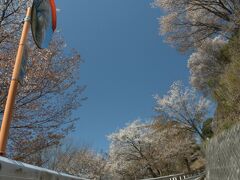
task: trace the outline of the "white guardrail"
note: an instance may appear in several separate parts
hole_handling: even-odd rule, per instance
[[[184,174],[184,173],[172,175],[159,177],[155,178],[143,179],[141,180],[200,180],[204,178],[206,174],[206,172],[204,171],[200,172],[199,172],[192,174]]]
[[[86,179],[69,175],[62,173],[60,173],[46,169],[34,166],[20,162],[12,160],[2,157],[0,157],[0,180],[88,180]]]

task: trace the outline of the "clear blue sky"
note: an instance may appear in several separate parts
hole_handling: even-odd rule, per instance
[[[81,117],[76,130],[72,135],[77,144],[82,142],[90,144],[97,150],[102,150],[107,151],[108,147],[108,143],[106,135],[111,133],[122,127],[127,123],[138,118],[145,120],[149,119],[156,114],[153,111],[154,102],[152,96],[156,94],[164,95],[168,90],[170,85],[176,80],[181,80],[186,84],[188,80],[187,57],[182,55],[163,41],[163,37],[159,36],[158,18],[161,16],[161,10],[149,6],[152,1],[145,0],[56,0],[57,7],[62,10],[58,14],[58,27],[61,31],[69,47],[77,49],[84,61],[79,72],[81,77],[79,83],[88,86],[84,94],[88,98],[74,115]]]

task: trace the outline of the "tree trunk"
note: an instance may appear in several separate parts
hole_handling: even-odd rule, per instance
[[[184,159],[188,172],[191,172],[191,170],[188,159],[186,158],[184,158]]]
[[[155,174],[151,167],[148,167],[149,172],[150,172],[153,177],[157,177],[156,172]]]

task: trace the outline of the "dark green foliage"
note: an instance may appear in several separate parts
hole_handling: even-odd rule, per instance
[[[223,74],[218,77],[218,85],[213,91],[213,97],[217,102],[218,106],[215,114],[216,128],[216,132],[220,132],[231,127],[235,124],[240,121],[240,65],[240,32],[231,39],[227,45],[223,48],[221,57],[224,62],[226,62],[226,66]]]
[[[210,118],[206,120],[203,124],[202,132],[203,136],[207,138],[211,138],[213,136],[212,125],[213,118]]]

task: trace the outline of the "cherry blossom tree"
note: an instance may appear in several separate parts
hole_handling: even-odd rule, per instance
[[[184,88],[181,82],[179,81],[173,83],[168,92],[166,96],[160,97],[161,96],[157,95],[154,97],[156,102],[155,109],[160,115],[164,115],[169,121],[175,121],[181,123],[185,129],[189,130],[196,133],[202,140],[206,139],[202,133],[202,128],[203,122],[207,119],[209,104],[210,106],[210,102],[206,99],[202,97],[199,97],[195,90],[193,89],[188,88]]]
[[[226,43],[226,41],[225,41],[218,37],[219,38],[211,39],[206,39],[206,42],[201,47],[197,48],[197,51],[193,53],[190,57],[188,61],[188,67],[190,70],[190,81],[193,87],[202,92],[206,95],[211,95],[211,92],[214,87],[218,84],[218,78],[224,71],[225,67],[228,62],[224,61],[225,60],[226,60],[221,52],[223,48]]]
[[[101,179],[105,179],[106,175],[106,171],[107,155],[106,153],[99,152],[95,152],[93,148],[89,145],[85,144],[75,145],[71,138],[66,138],[61,142],[62,144],[51,147],[45,149],[41,155],[44,162],[42,166],[44,168],[77,176],[82,178],[99,180]]]
[[[13,41],[19,34],[19,32],[22,26],[23,17],[26,10],[27,4],[30,0],[5,0],[0,2],[0,45],[3,43],[8,43]]]
[[[165,118],[161,118],[157,117],[151,126],[155,131],[149,138],[151,139],[151,142],[155,144],[156,152],[160,152],[161,158],[165,164],[162,168],[162,172],[168,172],[168,174],[175,173],[184,172],[193,170],[191,166],[196,161],[200,162],[203,157],[202,152],[201,154],[200,148],[196,143],[193,133],[190,131],[186,131],[185,126],[178,122],[170,121],[165,121]],[[204,166],[202,163],[201,166],[196,168],[200,168]]]
[[[156,177],[160,175],[160,169],[157,168],[155,164],[152,160],[153,156],[153,151],[151,142],[146,141],[146,135],[150,133],[149,129],[143,127],[147,125],[137,120],[128,125],[126,128],[121,129],[117,132],[110,135],[108,137],[111,142],[109,152],[110,159],[109,160],[111,171],[112,172],[126,178],[133,177],[142,177],[149,174],[153,177]]]
[[[10,130],[8,149],[8,156],[17,160],[23,161],[41,166],[42,162],[38,158],[41,151],[50,146],[58,144],[70,131],[74,129],[74,124],[80,118],[71,116],[72,111],[80,106],[84,98],[81,94],[85,87],[77,84],[79,77],[78,72],[81,62],[79,54],[74,51],[70,51],[66,55],[65,42],[58,36],[56,36],[53,41],[49,49],[41,50],[37,50],[35,46],[31,46],[29,49],[29,55],[25,78],[19,86],[16,101],[14,114]],[[7,91],[10,83],[12,69],[15,57],[15,48],[11,48],[9,53],[6,52],[0,53],[1,79],[0,83],[1,89],[0,114],[4,113],[4,107],[6,100]]]
[[[185,131],[178,122],[172,123],[161,124],[161,128],[155,124],[147,123],[143,123],[138,120],[136,120],[126,126],[118,131],[108,136],[110,143],[108,168],[110,172],[114,174],[117,177],[131,179],[138,178],[136,179],[151,177],[155,177],[191,170],[190,166],[191,162],[191,156],[194,154],[196,146],[195,141],[190,131]]]
[[[94,152],[89,146],[84,146],[77,148],[69,144],[64,147],[57,146],[56,149],[53,149],[52,153],[48,153],[52,151],[47,151],[46,153],[53,156],[54,160],[47,163],[51,166],[46,167],[56,171],[61,172],[81,177],[83,177],[91,179],[101,179],[104,177],[105,173],[105,167],[107,162],[106,157],[102,154]]]
[[[66,45],[62,37],[57,33],[54,37],[49,49],[38,50],[29,37],[28,42],[28,57],[25,78],[19,85],[14,112],[13,120],[11,126],[7,151],[7,156],[11,158],[40,166],[44,163],[41,158],[41,152],[45,149],[60,143],[61,139],[65,137],[70,131],[74,129],[74,124],[80,118],[71,116],[73,110],[81,106],[83,98],[81,94],[84,89],[79,83],[79,70],[81,62],[79,53],[66,47]],[[25,15],[27,3],[31,0],[5,0],[0,2],[0,73],[1,77],[0,84],[0,118],[3,113],[14,63],[19,41],[22,24]]]
[[[170,43],[176,47],[181,51],[185,51],[191,48],[198,47],[204,44],[207,38],[213,38],[219,35],[221,35],[227,38],[231,37],[232,35],[236,33],[240,26],[240,2],[236,0],[154,0],[153,5],[155,7],[159,7],[165,11],[165,15],[160,18],[160,24],[161,34],[166,35],[166,40]]]

